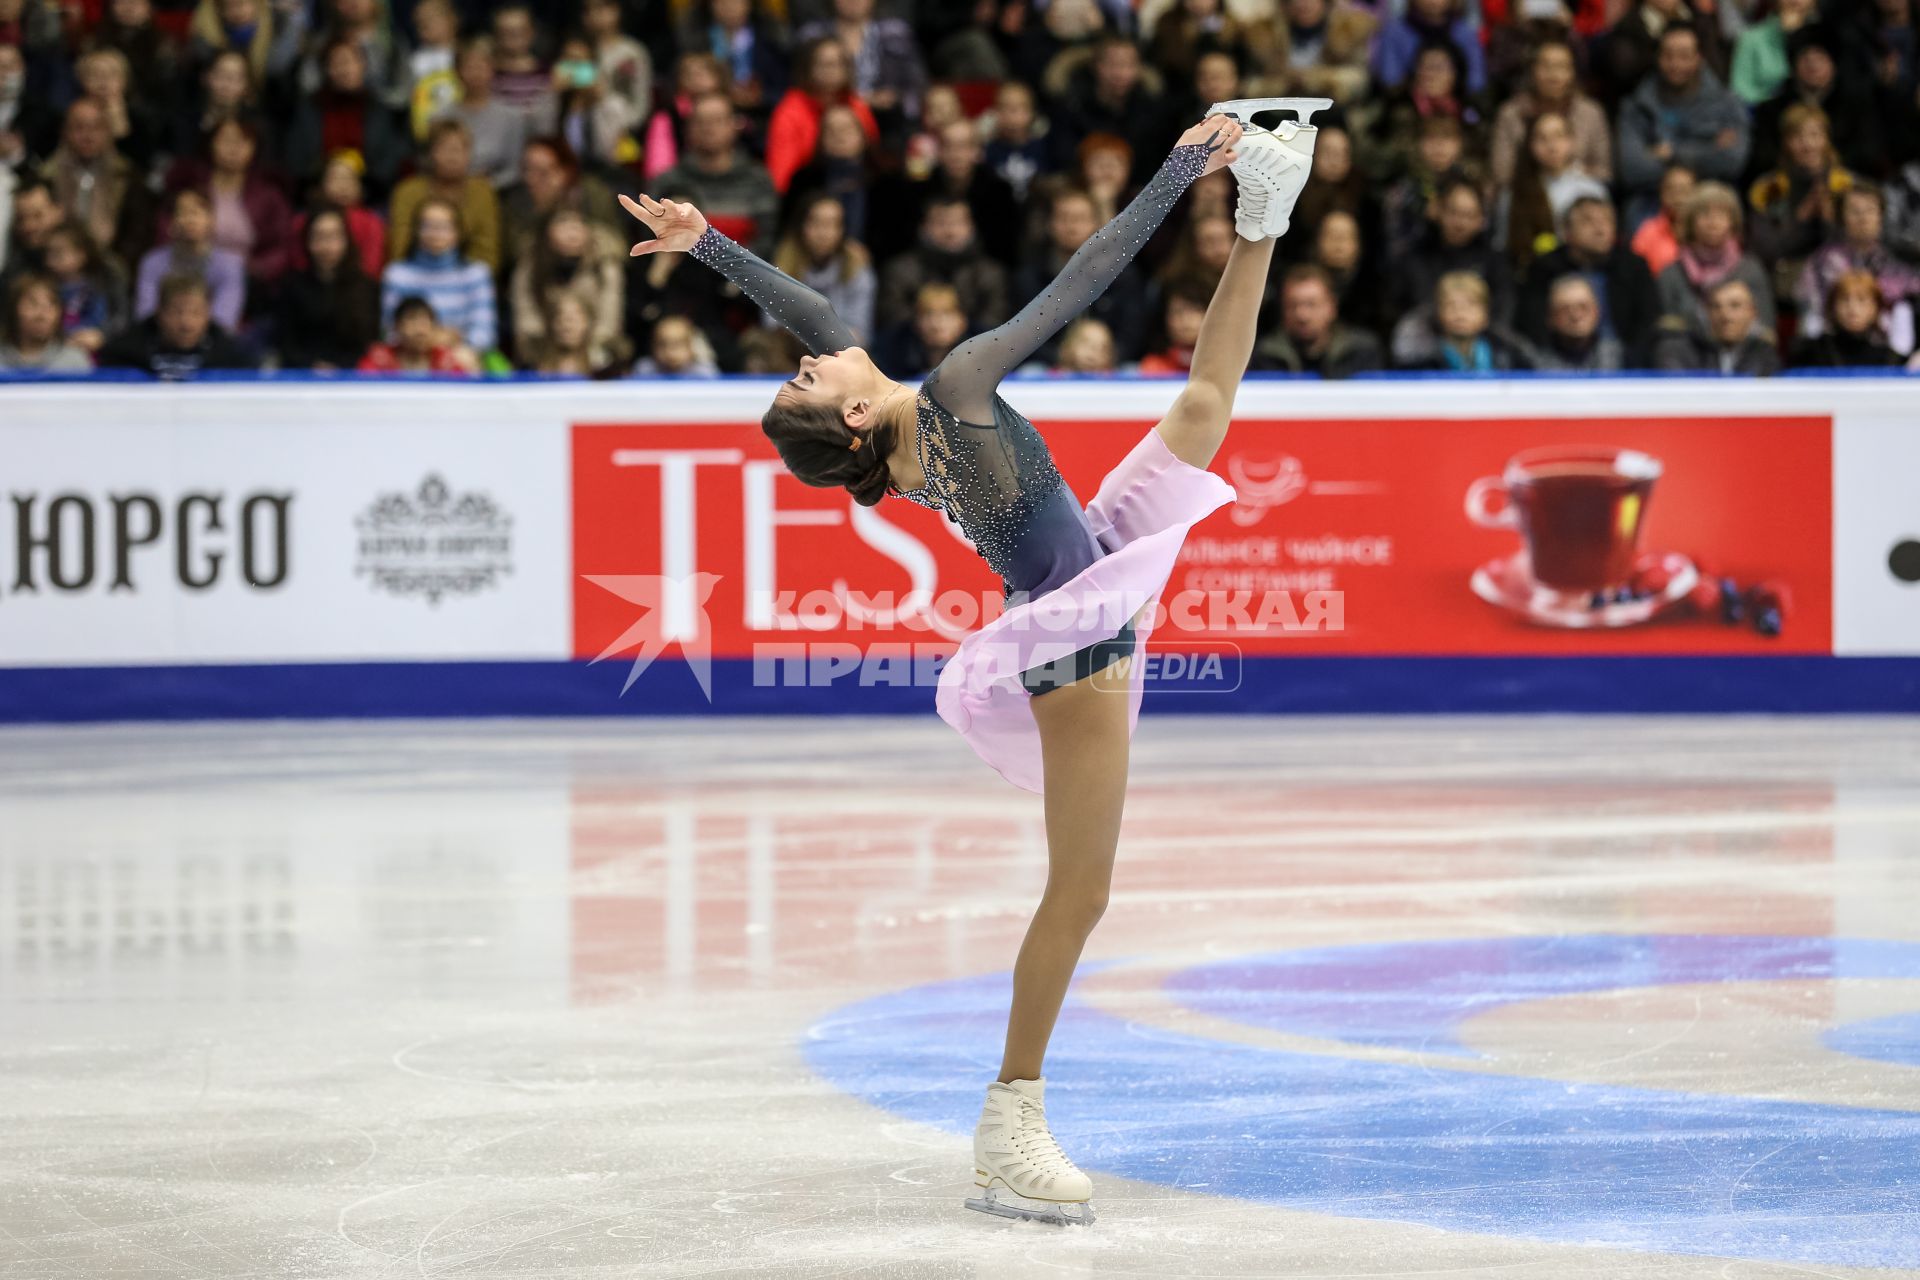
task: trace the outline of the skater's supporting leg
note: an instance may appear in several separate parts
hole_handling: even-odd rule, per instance
[[[1040,1079],[1048,1042],[1084,944],[1107,905],[1126,786],[1129,746],[1128,662],[1121,661],[1085,679],[1052,690],[1030,701],[1042,741],[1049,868],[1047,884],[1021,947],[1014,969],[1014,991],[1000,1081]]]
[[[1237,239],[1209,307],[1197,339],[1187,385],[1157,429],[1172,454],[1196,467],[1206,468],[1211,462],[1228,429],[1237,390],[1250,360],[1256,334],[1258,314],[1269,272],[1275,240],[1270,238],[1255,242]]]

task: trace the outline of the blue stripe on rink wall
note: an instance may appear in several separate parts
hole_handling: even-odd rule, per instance
[[[925,685],[861,686],[853,676],[810,687],[755,686],[753,664],[745,659],[713,662],[711,704],[685,664],[661,659],[621,695],[630,664],[617,660],[591,666],[584,662],[515,662],[0,668],[0,722],[284,718],[699,714],[932,714],[933,689]],[[1491,658],[1315,658],[1249,659],[1232,691],[1156,690],[1147,702],[1151,713],[1712,713],[1920,713],[1920,658],[1747,657]]]

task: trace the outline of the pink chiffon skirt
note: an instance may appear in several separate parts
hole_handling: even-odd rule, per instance
[[[1233,487],[1217,475],[1175,458],[1156,430],[1151,430],[1105,478],[1084,511],[1093,532],[1108,554],[1056,589],[1011,608],[963,641],[942,670],[936,694],[937,711],[983,760],[1016,786],[1038,793],[1044,790],[1041,743],[1020,673],[1114,636],[1126,622],[1162,596],[1190,527],[1237,497]],[[1143,658],[1152,620],[1143,614],[1136,623],[1129,689],[1129,733],[1137,723],[1143,691]]]

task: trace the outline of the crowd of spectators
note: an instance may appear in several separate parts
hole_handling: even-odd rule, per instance
[[[1914,367],[1920,272],[1920,0],[916,0],[436,0],[0,0],[0,369],[136,368],[170,379],[213,368],[550,373],[603,377],[790,371],[799,352],[724,280],[682,254],[628,255],[644,231],[618,208],[618,191],[692,201],[715,226],[828,296],[890,375],[920,376],[965,337],[1007,319],[1152,175],[1176,136],[1218,99],[1287,94],[1333,97],[1263,316],[1254,367],[1339,377],[1386,368],[1456,371],[1657,369],[1764,375],[1788,367]],[[1233,240],[1231,175],[1204,178],[1108,292],[1038,355],[1035,372],[1182,372]]]

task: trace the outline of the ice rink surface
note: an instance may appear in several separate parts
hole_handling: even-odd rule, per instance
[[[1046,872],[1039,799],[1006,787],[932,719],[104,726],[0,731],[0,1275],[12,1280],[118,1277],[1717,1277],[1920,1275],[1920,724],[1905,719],[1143,719],[1112,906],[1091,944],[1048,1060],[1048,1109],[1061,1144],[1094,1176],[1097,1224],[1081,1231],[968,1213],[971,1127],[999,1059],[1009,967]]]

